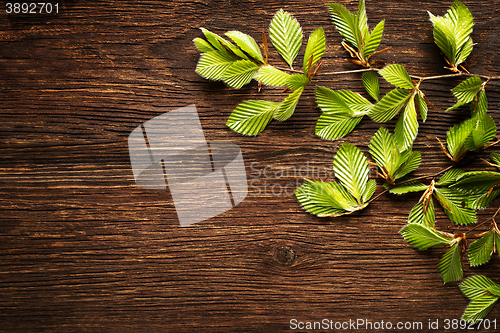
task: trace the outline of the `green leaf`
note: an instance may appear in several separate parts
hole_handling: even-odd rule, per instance
[[[468,253],[469,257],[469,261],[471,266],[476,266],[481,265],[489,261],[494,250],[495,240],[495,232],[496,231],[492,230],[482,237],[470,244]]]
[[[339,32],[346,42],[350,44],[356,48],[358,48],[357,37],[359,34],[359,29],[357,23],[357,15],[350,12],[343,6],[335,3],[330,3],[328,6],[331,18],[334,24]]]
[[[363,73],[362,78],[363,83],[365,88],[368,93],[374,100],[378,101],[379,99],[379,93],[380,89],[379,86],[378,77],[376,73],[369,71],[371,72],[367,72]]]
[[[295,90],[306,86],[310,81],[308,77],[302,74],[295,74],[289,76],[286,81],[286,84],[290,89]]]
[[[465,143],[466,139],[472,131],[474,126],[474,119],[468,119],[452,127],[447,133],[447,147],[450,154],[455,162],[461,159],[466,152]]]
[[[231,87],[238,89],[247,84],[252,80],[259,70],[260,66],[251,61],[247,60],[239,60],[232,63],[230,67],[225,71],[222,77],[222,80]]]
[[[371,180],[367,182],[367,183],[365,191],[363,194],[362,198],[362,202],[363,202],[367,203],[376,191],[376,182],[375,180]]]
[[[425,122],[427,117],[428,109],[427,105],[425,101],[424,95],[419,89],[417,96],[418,103],[421,117],[423,122]]]
[[[436,197],[440,203],[449,219],[458,224],[469,224],[477,222],[476,217],[475,211],[467,207],[467,203],[468,199],[466,195],[455,190],[447,188],[437,188],[433,191]]]
[[[460,1],[455,1],[447,13],[447,14],[441,17],[429,13],[432,22],[434,26],[434,38],[435,42],[441,50],[447,59],[448,63],[452,66],[452,69],[456,70],[459,64],[465,60],[472,50],[472,42],[470,38],[473,25],[473,18],[469,10]]]
[[[444,283],[460,280],[462,278],[463,274],[461,259],[461,242],[455,242],[449,250],[444,254],[439,263],[438,268],[441,275]]]
[[[405,90],[397,88],[388,93],[372,108],[368,114],[374,121],[379,122],[385,122],[391,120],[394,116],[398,114],[401,109],[405,106],[412,95],[411,93]]]
[[[482,88],[473,100],[471,104],[470,103],[471,114],[473,118],[479,118],[485,115],[487,111],[488,107],[488,104],[485,90],[483,89]]]
[[[203,54],[200,59],[196,68],[196,72],[203,77],[208,79],[217,80],[221,80],[227,70],[235,61],[235,59],[224,53],[216,51],[212,51]]]
[[[295,18],[288,13],[280,9],[273,18],[270,25],[269,30],[270,37],[274,47],[283,58],[288,65],[292,68],[292,65],[301,47],[303,34],[300,25]]]
[[[404,163],[398,169],[396,175],[395,173],[395,178],[396,180],[401,178],[405,176],[411,172],[417,169],[420,163],[421,159],[421,153],[418,151],[412,151],[409,155]]]
[[[491,159],[496,166],[496,167],[500,169],[500,154],[498,153],[491,153],[490,156]]]
[[[399,88],[410,89],[410,90],[414,88],[412,81],[408,73],[405,68],[401,65],[397,64],[393,64],[385,67],[378,72],[383,76],[385,80]]]
[[[494,187],[500,185],[500,173],[491,171],[474,171],[470,172],[465,172],[458,178],[456,183],[451,186],[452,188],[456,189],[465,194],[477,194],[490,191]]]
[[[428,206],[424,207],[424,200],[420,200],[414,207],[410,213],[408,220],[408,224],[418,224],[430,229],[433,231],[435,223],[435,213],[433,201],[431,200],[428,201]],[[449,240],[447,244],[453,239],[438,233],[437,236],[442,236]]]
[[[411,245],[416,248],[420,250],[425,250],[431,247],[439,246],[443,246],[448,244],[453,241],[453,239],[445,236],[440,233],[433,228],[427,227],[423,225],[417,224],[407,224],[400,232],[403,238]]]
[[[320,27],[311,34],[308,40],[306,48],[304,57],[303,66],[304,74],[307,76],[311,68],[309,66],[311,56],[313,59],[310,65],[312,67],[319,61],[323,54],[325,50],[325,38],[324,31],[322,27]]]
[[[212,51],[215,51],[215,48],[209,43],[203,39],[201,38],[194,38],[193,41],[195,45],[200,52],[204,53]]]
[[[367,39],[365,43],[364,53],[365,57],[370,57],[373,53],[378,47],[380,45],[383,33],[385,21],[384,19],[383,21],[379,22],[373,30],[370,35]]]
[[[316,96],[317,104],[324,113],[341,113],[350,115],[354,117],[360,117],[368,113],[372,106],[370,102],[358,94],[350,91],[342,91],[335,92],[332,90],[325,87],[317,86],[316,91]]]
[[[489,141],[495,138],[497,129],[494,121],[492,117],[488,115],[485,115],[479,118],[474,118],[475,125],[465,142],[465,148],[470,151],[475,151],[481,148]]]
[[[362,117],[354,117],[348,114],[344,113],[334,113],[324,112],[319,118],[316,124],[315,130],[315,134],[323,139],[328,140],[335,140],[344,136],[350,133],[362,119]]]
[[[261,53],[260,49],[258,45],[252,37],[239,31],[229,31],[224,34],[233,40],[233,41],[240,49],[244,51],[253,58],[259,62],[264,63],[264,60]]]
[[[490,192],[486,192],[479,194],[470,195],[468,198],[467,207],[471,208],[472,209],[483,209],[489,206],[500,194],[500,189],[496,188],[491,191],[491,194]]]
[[[366,115],[373,106],[373,104],[359,94],[348,90],[339,90],[337,93],[344,101],[352,112],[352,116],[362,116]]]
[[[205,37],[210,44],[221,53],[225,53],[228,56],[235,58],[235,60],[242,59],[250,60],[238,47],[216,34],[209,31],[208,29],[200,28],[205,36]]]
[[[476,275],[467,279],[460,284],[459,287],[466,297],[472,300],[478,299],[485,295],[490,289],[500,287],[494,282],[485,276],[481,275]]]
[[[278,108],[280,104],[275,102],[267,101],[249,100],[251,101],[246,101],[238,105],[236,109],[231,114],[226,124],[230,128],[238,133],[245,135],[256,135],[263,131],[267,125],[272,119],[273,114]]]
[[[255,79],[261,82],[266,85],[277,87],[285,86],[287,85],[287,81],[291,76],[291,75],[280,70],[272,66],[262,66],[255,77]]]
[[[451,90],[453,94],[458,100],[458,101],[454,106],[447,109],[446,112],[457,108],[474,100],[474,99],[479,92],[484,89],[481,78],[476,76],[473,76],[462,82],[455,87]]]
[[[362,196],[366,192],[366,188],[368,179],[369,168],[367,160],[363,153],[355,146],[347,142],[345,142],[338,151],[333,162],[333,170],[336,176],[353,197],[360,201],[362,200]]]
[[[455,183],[461,176],[465,174],[466,173],[462,170],[458,169],[451,169],[445,173],[438,181],[435,185],[442,186],[448,186]]]
[[[283,121],[287,119],[292,116],[298,103],[300,97],[304,89],[303,87],[294,91],[286,97],[274,114],[274,118],[278,120]]]
[[[400,151],[404,151],[410,148],[413,144],[418,132],[418,123],[416,110],[415,105],[414,98],[410,97],[410,98],[404,110],[397,121],[394,133],[396,141],[399,147]]]
[[[364,41],[368,38],[369,34],[367,22],[367,17],[366,13],[365,2],[364,0],[360,0],[358,6],[358,11],[356,16],[356,20],[359,32],[359,35],[355,37],[357,37],[358,45],[364,45],[363,41]]]
[[[312,181],[305,178],[305,183],[294,192],[300,204],[310,213],[320,217],[333,216],[338,216],[351,213],[364,207],[360,207],[352,196],[339,184],[334,182],[326,183],[319,181]]]
[[[428,188],[427,187],[426,185],[422,183],[417,181],[412,181],[414,182],[410,182],[399,185],[393,186],[395,187],[390,188],[389,192],[393,194],[398,194],[398,195],[410,193],[415,192],[419,192],[424,191]]]
[[[462,319],[468,322],[477,323],[481,319],[485,318],[488,314],[493,308],[498,300],[499,296],[489,295],[485,295],[471,301],[461,318]]]

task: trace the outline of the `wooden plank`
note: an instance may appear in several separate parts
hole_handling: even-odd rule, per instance
[[[179,1],[101,2],[62,1],[59,14],[43,15],[0,15],[0,134],[0,210],[0,319],[2,331],[106,332],[287,331],[293,318],[302,321],[331,320],[335,322],[363,319],[373,322],[421,322],[428,331],[428,321],[451,319],[459,319],[468,302],[454,282],[444,286],[436,268],[443,249],[418,252],[409,247],[398,234],[419,195],[400,197],[384,195],[362,212],[339,218],[316,218],[302,210],[291,193],[305,178],[324,179],[330,172],[333,155],[345,139],[367,152],[367,143],[380,125],[365,118],[347,138],[333,142],[322,141],[313,134],[319,112],[314,99],[314,84],[363,92],[360,74],[336,76],[319,75],[306,90],[292,118],[282,123],[275,121],[258,137],[242,137],[223,125],[237,104],[248,99],[282,100],[284,94],[278,89],[265,88],[259,93],[255,82],[237,91],[203,79],[194,72],[199,55],[191,40],[201,36],[200,26],[220,34],[237,29],[254,36],[259,43],[274,13],[282,7],[299,20],[307,37],[318,25],[325,28],[327,43],[322,73],[358,68],[344,60],[347,56],[322,1],[183,0]],[[126,140],[133,129],[160,114],[190,104],[196,104],[207,141],[230,141],[241,147],[249,180],[249,195],[239,206],[218,216],[188,227],[180,228],[170,192],[147,190],[135,186]],[[370,27],[386,18],[386,27],[382,45],[393,49],[376,57],[386,63],[402,63],[412,75],[437,75],[446,73],[444,62],[432,40],[432,29],[426,10],[442,15],[452,2],[426,1],[367,1]],[[461,110],[443,113],[455,101],[449,91],[460,79],[426,82],[421,86],[436,107],[422,125],[414,149],[422,152],[423,162],[416,175],[433,173],[450,165],[434,137],[445,138],[447,129],[466,116]],[[477,44],[468,64],[471,72],[499,76],[499,8],[495,2],[465,1],[476,21],[472,37]],[[472,269],[464,264],[465,277],[481,273],[500,283],[500,272],[496,256],[488,266]],[[487,87],[491,116],[500,121],[498,81]],[[463,168],[476,169],[496,147],[463,164]],[[488,219],[499,205],[497,200],[491,207],[478,213],[479,222]],[[455,228],[439,210],[436,222],[443,228]],[[271,63],[284,64],[272,48]],[[354,11],[355,1],[338,1]],[[500,312],[496,307],[488,317],[493,320]],[[393,131],[395,120],[385,125]],[[377,193],[382,191],[380,178]]]

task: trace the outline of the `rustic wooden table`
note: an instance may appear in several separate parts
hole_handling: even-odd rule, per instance
[[[420,195],[394,196],[385,194],[365,210],[342,218],[318,218],[305,212],[291,193],[306,177],[318,179],[317,173],[330,169],[334,153],[346,139],[367,153],[367,143],[380,125],[365,118],[353,133],[335,142],[323,141],[313,134],[319,112],[314,99],[314,84],[363,92],[360,73],[337,76],[318,75],[305,92],[293,117],[284,123],[274,122],[258,137],[242,137],[224,126],[234,106],[246,99],[281,100],[281,90],[266,88],[259,93],[255,82],[237,91],[202,78],[194,72],[199,55],[191,40],[202,36],[199,26],[220,34],[235,29],[251,34],[261,43],[261,34],[280,7],[295,15],[307,36],[319,25],[325,28],[327,43],[322,72],[358,69],[344,60],[348,55],[340,45],[341,38],[330,21],[324,1],[181,0],[177,1],[59,1],[57,14],[7,14],[3,6],[0,15],[0,326],[1,332],[278,332],[292,329],[291,320],[347,322],[360,319],[375,322],[422,322],[426,332],[430,321],[460,318],[468,302],[455,283],[443,284],[436,266],[445,249],[416,252],[397,234]],[[140,189],[134,182],[126,140],[133,129],[155,116],[191,104],[196,104],[207,141],[231,141],[242,149],[249,185],[248,197],[232,210],[189,227],[180,227],[170,192]],[[390,1],[367,1],[370,27],[386,18],[383,46],[393,49],[376,57],[382,62],[403,64],[412,75],[445,75],[444,62],[432,39],[432,28],[426,10],[442,15],[453,1]],[[449,91],[461,78],[426,82],[422,87],[435,106],[420,129],[414,149],[422,152],[422,163],[415,175],[430,174],[450,165],[434,137],[445,138],[448,128],[467,116],[463,111],[443,112],[456,101]],[[464,1],[475,17],[474,50],[467,64],[471,72],[489,75],[500,74],[500,9],[498,1]],[[487,266],[471,269],[464,256],[464,277],[480,273],[500,282],[499,258],[495,256]],[[500,121],[498,82],[487,87],[491,116]],[[497,147],[478,154],[473,162],[461,166],[468,169],[483,167],[480,161]],[[478,212],[478,221],[489,219],[498,206],[498,199],[490,208]],[[454,228],[442,211],[438,210],[436,223]],[[338,0],[354,12],[357,2]],[[500,314],[498,305],[487,317],[493,320]],[[274,49],[270,60],[282,64]],[[378,179],[377,193],[382,192],[382,180]],[[385,125],[393,131],[395,120]]]

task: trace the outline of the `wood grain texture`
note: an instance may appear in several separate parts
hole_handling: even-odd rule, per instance
[[[364,319],[372,321],[421,321],[426,329],[428,320],[460,318],[468,302],[455,283],[443,284],[436,267],[444,249],[415,252],[398,234],[419,195],[400,197],[385,195],[361,212],[338,218],[318,218],[305,213],[291,194],[305,176],[319,180],[330,169],[334,153],[345,140],[326,142],[314,136],[314,127],[320,112],[315,103],[313,83],[306,89],[293,117],[284,123],[274,122],[258,137],[242,137],[223,125],[234,107],[246,99],[282,100],[280,89],[258,91],[255,82],[237,91],[203,79],[194,72],[199,55],[192,43],[202,26],[220,34],[237,29],[254,36],[259,43],[274,13],[281,8],[293,13],[307,36],[319,25],[325,28],[327,43],[322,72],[356,69],[340,45],[340,36],[330,22],[324,1],[182,0],[178,1],[103,2],[61,1],[59,15],[6,15],[3,7],[0,16],[0,219],[0,332],[280,332],[290,330],[290,318],[306,321]],[[241,147],[249,180],[249,196],[239,205],[226,213],[189,227],[180,228],[169,191],[144,190],[134,185],[126,139],[133,129],[160,114],[190,104],[196,104],[207,141],[230,141]],[[426,10],[442,15],[452,1],[391,1],[367,1],[370,26],[386,18],[383,47],[392,46],[391,50],[376,57],[386,63],[402,63],[411,74],[430,75],[446,74],[445,64],[432,40],[432,29]],[[423,162],[416,175],[432,173],[450,165],[434,137],[445,138],[447,129],[467,115],[461,110],[443,113],[455,101],[449,91],[460,79],[427,82],[421,86],[437,109],[430,110],[427,122],[420,127],[415,149],[422,152]],[[500,9],[497,1],[465,1],[476,21],[472,37],[476,45],[468,64],[470,72],[500,76]],[[363,92],[360,74],[316,77],[315,84]],[[366,119],[345,139],[367,152],[367,143],[380,125]],[[499,257],[495,256],[488,265],[473,269],[464,264],[465,277],[481,273],[500,283]],[[500,122],[498,81],[487,87],[491,115]],[[461,165],[467,169],[485,167],[479,160],[498,150],[496,146]],[[498,200],[488,209],[478,212],[479,222],[488,219],[498,206]],[[443,228],[455,228],[439,210],[436,222]],[[285,64],[272,48],[271,63]],[[354,12],[356,2],[338,0]],[[488,317],[498,318],[500,310],[497,306]],[[393,131],[395,120],[385,125]],[[383,190],[379,179],[377,193]],[[301,63],[304,46],[297,60]]]

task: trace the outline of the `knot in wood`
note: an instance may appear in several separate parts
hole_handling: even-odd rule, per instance
[[[296,254],[295,250],[294,250],[288,246],[279,246],[275,251],[274,256],[276,261],[282,265],[288,266],[292,264],[295,260],[296,258]]]

